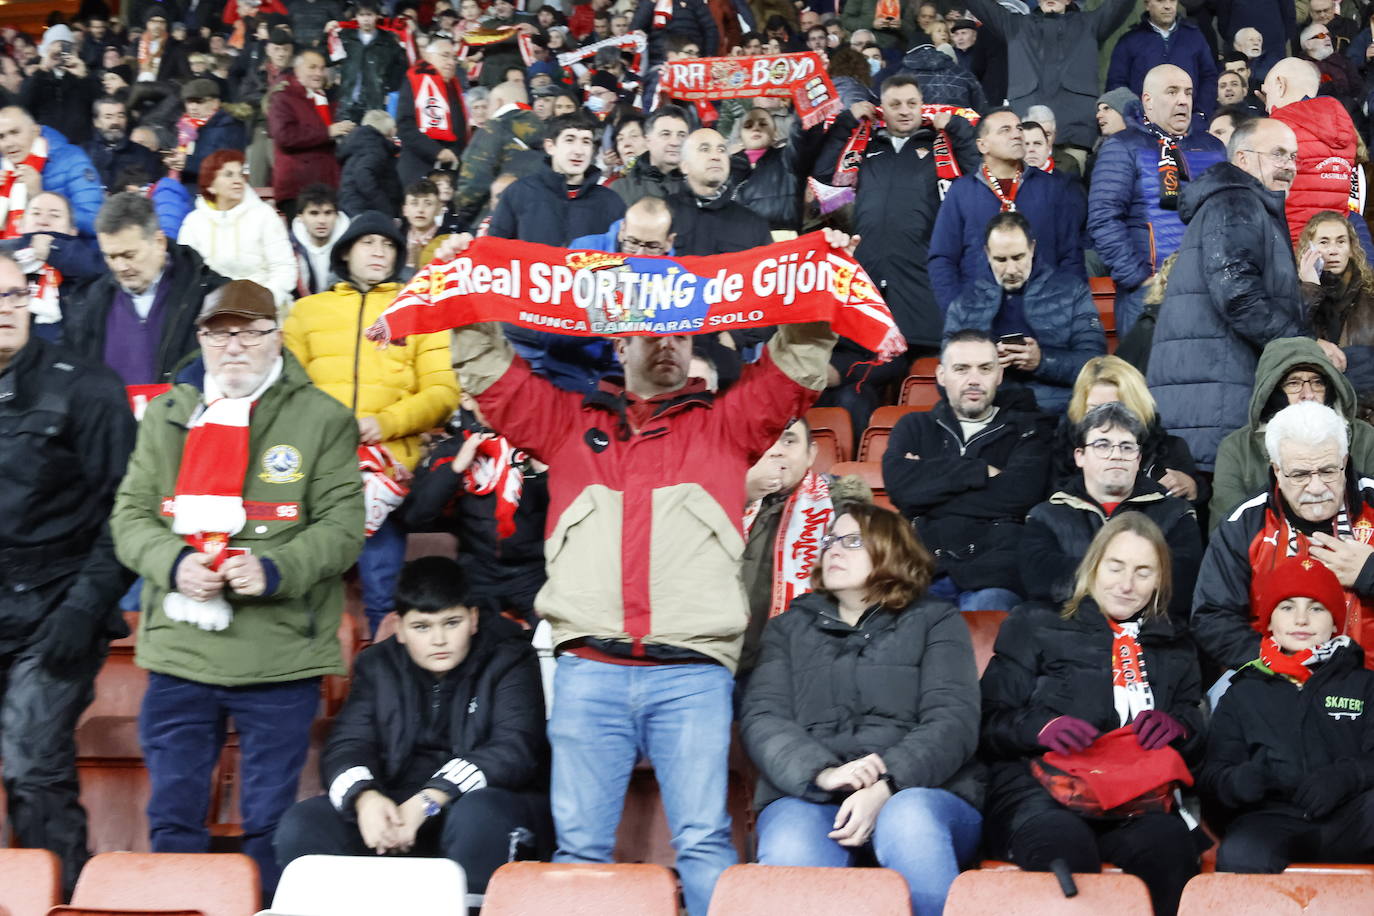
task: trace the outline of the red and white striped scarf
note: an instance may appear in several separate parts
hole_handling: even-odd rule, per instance
[[[769,617],[776,616],[786,610],[793,598],[810,591],[811,572],[820,555],[820,541],[834,517],[834,510],[826,477],[809,470],[788,497],[783,508],[774,544],[772,592]],[[743,524],[746,537],[758,514],[763,500],[757,500],[747,508]]]
[[[523,474],[516,465],[527,457],[515,449],[505,437],[492,437],[481,442],[478,446],[472,462],[463,475],[464,488],[469,494],[478,495],[496,494],[497,537],[504,539],[514,534],[516,530],[514,518],[523,490]]]
[[[652,25],[652,29],[661,29],[666,27],[671,21],[673,17],[673,0],[656,0],[654,7]]]
[[[380,528],[389,514],[400,505],[409,489],[393,477],[398,465],[388,449],[380,445],[360,445],[357,450],[360,471],[362,475],[365,507],[365,534],[369,538]]]
[[[0,215],[3,222],[0,228],[0,239],[12,239],[21,235],[20,224],[29,201],[28,188],[18,177],[18,166],[28,165],[41,174],[46,164],[48,156],[48,144],[46,138],[40,136],[35,140],[27,157],[17,164],[6,158],[0,161],[0,201],[4,208]]]
[[[1112,650],[1112,668],[1114,705],[1121,724],[1126,725],[1142,712],[1154,708],[1154,700],[1138,639],[1140,626],[1140,621],[1128,621],[1119,623],[1103,612],[1113,635]]]
[[[204,405],[192,419],[182,452],[172,508],[172,530],[198,552],[211,555],[210,569],[219,569],[230,539],[247,523],[242,494],[249,463],[250,420],[255,403],[281,375],[283,361],[279,357],[260,386],[246,397],[233,398],[223,395],[213,377],[207,374],[203,394]],[[226,629],[232,620],[232,610],[222,593],[201,601],[173,590],[164,597],[163,610],[168,618],[214,631]]]
[[[305,92],[325,126],[328,127],[332,125],[332,113],[328,99],[326,95],[322,93],[313,91],[307,89]]]

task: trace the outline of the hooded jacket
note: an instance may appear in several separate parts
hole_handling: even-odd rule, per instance
[[[346,214],[340,213],[336,217],[333,231],[324,246],[317,246],[309,236],[300,216],[294,218],[291,225],[291,239],[298,266],[299,276],[296,295],[301,298],[325,291],[334,285],[338,278],[334,273],[332,265],[332,251],[349,227],[351,221]]]
[[[764,631],[761,658],[749,681],[740,716],[740,737],[760,773],[754,801],[756,811],[785,796],[822,804],[839,804],[845,794],[822,791],[812,781],[820,771],[874,753],[881,756],[897,790],[914,787],[947,789],[977,808],[982,804],[982,777],[975,759],[980,699],[969,631],[953,604],[924,596],[902,609],[870,608],[854,626],[842,621],[834,600],[812,592],[795,598],[787,611],[770,621]]]
[[[353,244],[365,235],[378,234],[389,238],[397,248],[396,262],[389,278],[364,292],[345,279],[326,292],[298,300],[283,326],[284,344],[302,364],[312,381],[360,418],[372,417],[380,424],[382,442],[399,462],[412,469],[420,458],[421,434],[443,423],[458,406],[459,390],[450,364],[448,331],[414,336],[379,350],[363,337],[364,333],[391,304],[402,287],[395,280],[403,260],[404,240],[393,221],[378,213],[364,213],[354,220],[336,244],[331,255],[335,276],[348,278],[347,255]]]
[[[1172,593],[1168,612],[1184,628],[1191,613],[1193,591],[1204,548],[1195,511],[1186,500],[1168,496],[1164,487],[1142,474],[1137,474],[1133,490],[1110,513],[1086,491],[1081,471],[1071,483],[1029,511],[1019,546],[1021,576],[1027,598],[1063,604],[1072,596],[1076,571],[1098,531],[1112,518],[1129,511],[1141,512],[1159,526],[1169,546],[1172,565]]]
[[[1185,440],[1200,469],[1213,469],[1218,447],[1225,434],[1244,425],[1260,352],[1271,340],[1308,334],[1284,212],[1283,194],[1265,190],[1256,179],[1229,163],[1220,163],[1192,181],[1183,191],[1179,214],[1187,227],[1158,317],[1147,375],[1148,384],[1169,430]]]
[[[1265,346],[1258,362],[1246,425],[1229,434],[1220,444],[1213,483],[1213,494],[1209,509],[1211,529],[1215,529],[1237,506],[1264,490],[1270,481],[1270,461],[1263,441],[1267,416],[1287,405],[1287,398],[1279,389],[1284,378],[1298,366],[1310,367],[1327,378],[1327,403],[1346,419],[1350,436],[1350,465],[1361,475],[1374,475],[1374,427],[1356,417],[1357,400],[1355,390],[1347,378],[1336,371],[1314,339],[1301,337],[1276,340]]]
[[[126,474],[119,488],[110,522],[119,561],[144,578],[135,662],[145,669],[201,683],[229,687],[294,681],[344,672],[337,635],[343,603],[342,574],[354,563],[364,544],[364,508],[357,458],[357,428],[353,417],[314,385],[290,353],[283,352],[282,374],[253,407],[249,432],[249,466],[242,493],[246,508],[260,510],[229,542],[271,563],[279,577],[274,590],[257,598],[226,594],[235,613],[227,630],[213,632],[167,618],[162,601],[174,582],[176,564],[189,548],[184,538],[172,531],[173,519],[163,503],[175,494],[190,422],[202,405],[204,369],[199,359],[186,368],[170,392],[149,403]],[[286,457],[287,474],[268,464],[269,455]]]
[[[352,217],[367,211],[376,211],[394,218],[400,216],[403,199],[403,190],[397,170],[398,148],[394,142],[369,125],[361,125],[349,133],[338,145],[336,155],[341,164],[341,174],[338,196],[338,209]]]
[[[1144,283],[1179,246],[1184,234],[1181,205],[1178,212],[1161,207],[1159,170],[1160,142],[1143,120],[1143,111],[1137,103],[1129,104],[1126,113],[1126,129],[1104,140],[1097,152],[1089,191],[1087,227],[1096,249],[1108,266],[1119,290],[1134,290]],[[1179,177],[1184,191],[1211,167],[1227,158],[1223,144],[1197,125],[1177,142],[1182,161]]]
[[[1294,132],[1298,141],[1298,161],[1295,178],[1286,198],[1286,213],[1291,239],[1294,245],[1306,223],[1319,212],[1328,210],[1350,213],[1351,176],[1357,154],[1358,136],[1352,121],[1344,106],[1333,97],[1304,98],[1274,110],[1269,116],[1288,125]],[[1366,227],[1364,238],[1368,252],[1368,232]]]
[[[923,43],[907,51],[903,58],[899,72],[910,74],[916,78],[925,104],[946,105],[969,108],[980,112],[987,109],[988,102],[981,85],[975,76],[952,58],[932,45]],[[925,41],[923,34],[916,40]]]
[[[1218,71],[1215,54],[1196,23],[1184,17],[1181,3],[1174,27],[1166,39],[1151,23],[1148,13],[1143,13],[1137,23],[1119,37],[1112,52],[1105,83],[1106,91],[1122,87],[1129,89],[1139,98],[1146,75],[1154,67],[1166,64],[1177,66],[1187,72],[1192,81],[1194,102],[1204,121],[1210,122],[1212,112],[1217,104],[1217,87]]]
[[[72,213],[72,220],[81,234],[89,238],[95,235],[95,217],[104,199],[104,191],[100,177],[88,156],[81,148],[68,142],[62,134],[50,127],[42,126],[39,131],[48,144],[48,157],[41,174],[43,190],[58,193],[68,200]]]
[[[220,210],[204,196],[197,198],[195,208],[182,223],[176,242],[200,252],[208,267],[226,278],[250,280],[270,290],[276,300],[279,313],[284,314],[294,299],[298,278],[297,267],[288,234],[279,214],[259,198],[252,187],[245,184],[243,201],[229,210]]]
[[[540,171],[545,160],[542,144],[544,124],[533,111],[513,107],[498,116],[492,117],[474,133],[461,158],[459,175],[455,187],[453,204],[457,210],[460,226],[473,226],[488,203],[492,183],[500,174],[508,172],[522,177]],[[403,152],[406,144],[403,136]]]

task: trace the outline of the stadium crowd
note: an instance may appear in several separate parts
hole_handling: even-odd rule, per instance
[[[74,736],[113,640],[133,634],[148,682],[138,719],[152,851],[207,852],[210,781],[232,720],[241,752],[242,843],[270,896],[283,867],[303,854],[449,856],[478,894],[507,856],[608,863],[635,764],[653,765],[688,914],[705,916],[718,876],[738,859],[727,800],[733,741],[744,748],[754,782],[756,861],[766,865],[885,866],[902,874],[916,915],[939,914],[956,875],[990,857],[1030,870],[1119,868],[1144,880],[1157,914],[1171,916],[1209,845],[1218,871],[1277,872],[1298,861],[1374,862],[1374,561],[1374,245],[1366,217],[1374,118],[1374,3],[1339,0],[600,0],[537,7],[472,0],[86,0],[72,19],[54,12],[40,35],[0,29],[0,464],[0,758],[14,844],[53,850],[69,894],[89,854]],[[821,230],[833,257],[863,266],[908,348],[890,360],[818,321],[669,336],[567,336],[521,323],[476,322],[374,345],[367,332],[430,266],[501,239],[623,256],[730,257]],[[934,356],[933,403],[896,421],[868,474],[829,473],[809,410],[826,406],[861,433]],[[351,677],[318,759],[325,795],[297,801],[326,675]],[[389,630],[347,667],[337,639],[348,583],[356,583],[364,639]],[[961,612],[1009,611],[981,674]],[[826,80],[814,111],[798,79],[749,82],[750,58]],[[414,532],[454,534],[457,557],[406,558]],[[546,631],[552,654],[542,665],[530,638]]]

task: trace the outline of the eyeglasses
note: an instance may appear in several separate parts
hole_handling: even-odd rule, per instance
[[[1329,466],[1314,470],[1299,470],[1283,472],[1283,476],[1294,484],[1307,485],[1315,475],[1323,483],[1331,484],[1338,480],[1344,472],[1344,468],[1340,466]]]
[[[14,310],[27,309],[31,296],[31,290],[27,287],[4,290],[0,290],[0,304]]]
[[[1242,151],[1265,157],[1277,164],[1296,164],[1298,161],[1298,152],[1286,152],[1280,149],[1263,152],[1251,149],[1242,150]]]
[[[1291,379],[1283,383],[1282,390],[1287,394],[1299,394],[1305,386],[1315,394],[1323,394],[1328,386],[1323,378],[1305,378],[1303,379]]]
[[[669,247],[666,241],[662,242],[654,241],[643,241],[630,236],[623,236],[620,241],[621,250],[626,253],[637,253],[641,252],[651,254],[665,253]]]
[[[827,551],[837,543],[844,548],[850,550],[857,550],[865,547],[861,534],[857,533],[853,533],[841,536],[833,535],[825,535],[820,540],[820,547],[822,552]]]
[[[1120,442],[1114,443],[1103,438],[1086,444],[1086,448],[1092,451],[1096,457],[1105,459],[1111,457],[1114,452],[1119,451],[1122,458],[1129,460],[1139,457],[1140,447],[1137,443],[1129,442]]]
[[[275,333],[279,329],[274,327],[270,329],[242,329],[235,331],[212,331],[202,329],[197,333],[205,346],[217,349],[226,347],[231,339],[236,339],[243,348],[254,348],[260,345],[268,335]]]

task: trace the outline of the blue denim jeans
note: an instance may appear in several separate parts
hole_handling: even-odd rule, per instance
[[[557,659],[553,707],[548,729],[553,755],[551,799],[557,836],[556,862],[610,862],[631,771],[641,755],[652,763],[660,789],[689,915],[705,916],[719,874],[737,861],[726,804],[733,681],[729,670],[714,664],[623,666],[563,655]]]
[[[260,686],[220,687],[151,672],[139,719],[139,736],[149,774],[151,790],[148,812],[151,850],[155,852],[207,852],[211,846],[207,820],[212,774],[225,742],[227,718],[233,717],[241,748],[240,800],[243,822],[243,851],[259,865],[264,900],[270,900],[280,874],[272,848],[273,835],[283,814],[295,800],[309,744],[311,725],[320,704],[320,680],[316,678]]]
[[[982,817],[978,811],[955,795],[942,789],[910,788],[899,791],[880,810],[870,843],[878,863],[901,874],[908,884],[914,916],[940,916],[948,891],[962,866],[972,861],[980,846]],[[757,824],[759,863],[763,865],[845,867],[853,865],[855,851],[828,838],[840,806],[808,802],[792,796],[772,802],[760,813]]]
[[[988,588],[962,592],[949,576],[940,576],[932,584],[929,590],[930,595],[956,603],[960,611],[987,610],[1004,610],[1009,611],[1022,602],[1022,597],[1010,590],[1003,588]]]
[[[406,533],[392,517],[388,516],[375,533],[366,539],[363,549],[357,560],[357,567],[364,607],[371,635],[375,635],[382,620],[393,608],[395,584],[406,557]]]

